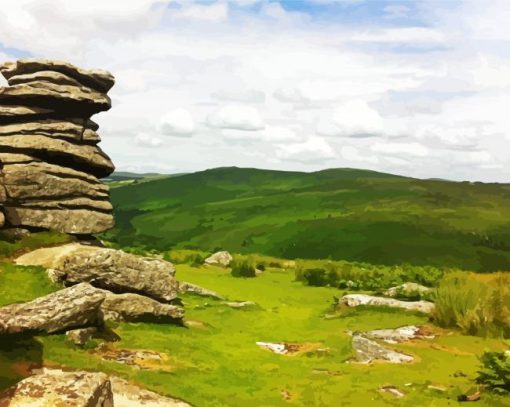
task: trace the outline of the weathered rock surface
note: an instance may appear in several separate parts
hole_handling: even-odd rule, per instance
[[[99,309],[106,296],[105,291],[97,289],[88,284],[84,283],[64,289],[26,303],[8,305],[0,308],[0,335],[11,334],[49,334],[80,327],[99,324]]]
[[[179,287],[179,293],[189,293],[194,294],[200,296],[207,297],[219,300],[223,300],[224,298],[223,296],[211,290],[201,287],[197,285],[186,282],[180,282]]]
[[[363,336],[363,334],[355,334],[352,339],[352,345],[356,353],[356,361],[359,363],[371,363],[372,361],[379,360],[394,363],[408,363],[414,361],[413,357],[393,350],[374,341]]]
[[[401,301],[391,298],[378,297],[362,294],[348,294],[339,299],[339,303],[350,307],[354,307],[362,305],[377,306],[384,306],[403,309],[413,311],[417,311],[428,314],[432,313],[434,311],[435,307],[434,303],[426,301]]]
[[[49,71],[61,73],[69,77],[74,79],[83,85],[88,86],[102,92],[106,92],[114,85],[114,78],[109,72],[102,70],[92,70],[82,69],[63,61],[50,60],[44,59],[27,58],[12,62],[7,62],[0,66],[0,72],[8,81],[9,85],[12,77],[18,75],[23,75],[36,73],[42,71]]]
[[[220,251],[218,252],[217,252],[205,259],[204,263],[210,265],[218,265],[224,267],[228,267],[232,261],[234,259],[228,251]]]
[[[257,306],[258,305],[254,302],[250,301],[232,301],[230,302],[226,301],[228,302],[224,302],[224,304],[231,308],[238,309],[252,308]]]
[[[169,322],[171,323],[181,321],[184,316],[184,310],[180,307],[168,304],[164,304],[147,297],[136,294],[127,293],[125,294],[108,294],[105,299],[100,308],[104,320],[122,321],[131,322]]]
[[[5,176],[3,180],[7,187],[7,198],[4,205],[5,223],[9,226],[23,226],[52,229],[67,233],[86,234],[103,232],[111,228],[114,224],[108,189],[98,180],[114,172],[114,166],[110,159],[97,145],[101,139],[96,132],[98,125],[89,119],[92,114],[109,109],[112,103],[106,93],[114,83],[113,75],[105,71],[81,69],[65,62],[40,59],[26,59],[0,65],[0,71],[11,86],[0,88],[0,162],[4,169]]]
[[[74,243],[54,248],[44,248],[27,253],[16,259],[16,263],[20,265],[38,265],[49,269],[49,275],[55,281],[70,285],[82,282],[88,282],[96,287],[103,288],[119,293],[138,293],[161,301],[170,302],[176,298],[179,290],[178,283],[174,277],[175,269],[172,264],[163,260],[133,255],[117,250]]]
[[[405,296],[420,295],[420,296],[428,293],[432,290],[430,288],[416,283],[408,282],[397,286],[392,287],[385,291],[384,295],[391,297],[395,297],[401,295]]]
[[[110,381],[107,375],[103,373],[77,372],[66,372],[53,370],[49,372],[36,374],[21,381],[0,394],[0,406],[19,407],[57,407],[61,406],[72,407],[113,407],[113,395]]]

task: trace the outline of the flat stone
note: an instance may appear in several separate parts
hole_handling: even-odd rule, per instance
[[[102,92],[107,92],[115,83],[114,78],[110,73],[104,70],[93,70],[83,69],[63,61],[31,58],[27,58],[12,62],[7,62],[0,66],[0,71],[5,78],[9,81],[13,76],[37,73],[41,71],[49,71],[58,72],[76,80],[83,85],[88,86]]]
[[[27,136],[40,135],[48,137],[61,138],[61,139],[94,145],[100,141],[100,137],[93,128],[94,124],[90,120],[78,119],[39,119],[26,122],[11,123],[0,126],[0,136],[9,135],[22,135]]]
[[[59,85],[44,81],[34,81],[28,83],[9,86],[0,88],[0,104],[6,104],[25,105],[46,108],[51,108],[62,113],[66,113],[80,117],[87,118],[96,113],[109,110],[111,107],[111,99],[105,94],[83,86]]]
[[[39,208],[34,208],[19,206],[11,206],[4,208],[6,218],[11,226],[16,226],[35,227],[49,229],[71,234],[92,234],[105,232],[114,226],[114,219],[111,213],[100,212],[96,209],[69,208],[65,209]]]
[[[57,85],[62,85],[83,86],[80,82],[65,74],[56,71],[46,70],[42,70],[36,72],[24,74],[14,75],[9,78],[8,83],[11,87],[13,85],[29,83],[35,81],[45,81],[50,82]]]
[[[179,290],[178,283],[175,278],[175,267],[170,263],[160,259],[139,256],[112,249],[73,243],[57,247],[38,249],[20,256],[15,260],[18,265],[26,265],[41,266],[47,268],[50,276],[53,280],[68,285],[87,282],[97,287],[106,289],[118,293],[135,293],[147,296],[159,301],[170,302],[176,298]]]
[[[0,308],[0,335],[13,334],[51,334],[75,328],[95,325],[99,323],[99,308],[106,296],[105,291],[97,289],[88,284],[84,283],[64,289],[26,303],[8,305]]]
[[[364,336],[370,339],[381,340],[387,343],[398,343],[407,342],[414,339],[430,339],[434,338],[434,335],[427,334],[427,333],[422,327],[414,326],[406,326],[393,329],[383,329],[368,331],[363,333]]]
[[[25,155],[29,155],[48,163],[70,168],[93,175],[98,178],[102,178],[111,174],[115,168],[109,157],[97,146],[76,144],[69,141],[40,135],[33,135],[28,137],[24,135],[6,135],[0,137],[0,153],[11,153]]]
[[[14,118],[24,118],[28,120],[35,116],[42,116],[54,112],[54,109],[31,106],[16,105],[0,105],[0,123],[9,122]]]
[[[363,336],[363,334],[355,334],[352,339],[352,345],[356,353],[356,362],[367,364],[377,360],[392,363],[408,363],[414,361],[413,357],[393,350],[374,341]]]
[[[24,379],[15,385],[0,393],[0,406],[20,407],[113,407],[113,395],[110,380],[106,374],[75,371],[75,372],[54,371],[37,374]]]
[[[223,296],[213,291],[188,282],[180,282],[179,287],[179,291],[182,293],[189,293],[204,297],[207,297],[219,300],[223,300],[224,298]]]
[[[354,307],[362,305],[377,306],[383,306],[395,308],[399,308],[412,311],[416,311],[428,314],[432,313],[434,311],[435,307],[434,303],[426,301],[402,301],[391,298],[378,297],[362,294],[348,294],[339,299],[339,304],[343,304],[349,307]]]

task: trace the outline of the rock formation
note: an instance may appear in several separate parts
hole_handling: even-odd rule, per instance
[[[106,94],[115,82],[111,73],[100,70],[84,70],[64,62],[33,59],[26,59],[0,65],[0,72],[7,79],[9,86],[0,88],[0,167],[2,171],[0,182],[0,228],[4,222],[9,225],[52,229],[67,233],[84,234],[103,232],[113,226],[112,206],[109,200],[108,188],[97,179],[113,173],[114,167],[110,159],[97,145],[100,139],[96,132],[98,125],[89,119],[92,115],[110,108],[112,103]]]
[[[233,258],[231,254],[227,251],[220,251],[213,254],[207,258],[205,259],[204,264],[209,265],[216,265],[224,267],[228,267],[233,260]]]
[[[434,311],[435,307],[434,303],[426,301],[402,301],[391,298],[387,298],[367,295],[363,294],[348,294],[339,299],[339,303],[350,307],[354,307],[362,305],[375,306],[382,306],[394,308],[399,308],[411,311],[418,311],[426,314],[430,314]]]

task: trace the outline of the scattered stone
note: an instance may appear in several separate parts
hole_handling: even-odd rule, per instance
[[[250,301],[244,301],[240,302],[222,302],[229,307],[236,309],[243,309],[252,307],[256,307],[258,305],[254,302]]]
[[[354,334],[352,340],[352,345],[356,353],[356,362],[366,364],[376,361],[385,361],[391,363],[408,363],[414,361],[413,357],[393,350],[365,337],[361,334]]]
[[[97,289],[86,283],[82,283],[72,287],[64,289],[26,303],[8,305],[0,308],[0,334],[50,334],[81,327],[94,326],[99,324],[99,309],[106,295],[105,291]]]
[[[180,307],[168,304],[160,303],[150,298],[135,294],[128,293],[124,294],[112,294],[108,293],[105,299],[101,305],[100,310],[105,321],[110,320],[118,322],[154,322],[181,323],[184,316],[184,310]]]
[[[276,343],[260,342],[256,342],[256,345],[269,350],[274,353],[288,355],[305,354],[309,355],[313,352],[315,352],[321,348],[321,344],[315,343]],[[322,348],[322,351],[329,353],[329,348]]]
[[[410,296],[418,294],[420,296],[428,293],[432,290],[430,288],[416,283],[411,282],[407,282],[397,286],[390,288],[383,294],[390,297],[395,297],[401,295],[406,296]]]
[[[390,298],[379,297],[362,294],[348,294],[339,299],[339,304],[343,304],[349,307],[354,307],[362,305],[377,306],[383,306],[395,308],[398,308],[430,314],[434,311],[435,307],[434,303],[426,301],[402,301]]]
[[[44,407],[55,406],[78,407],[113,407],[113,395],[110,381],[105,373],[74,372],[52,371],[54,372],[36,374],[24,379],[15,385],[0,393],[0,406],[19,407]]]
[[[84,328],[71,330],[66,333],[67,338],[73,343],[78,346],[82,347],[86,344],[88,340],[94,337],[98,332],[98,327],[87,327],[89,328]]]
[[[447,388],[441,385],[428,385],[427,387],[428,389],[442,392],[446,392],[447,390]]]
[[[175,278],[175,267],[170,263],[160,259],[138,256],[118,250],[74,243],[56,247],[38,249],[16,258],[16,264],[23,265],[41,266],[47,268],[50,278],[54,281],[70,285],[82,282],[88,282],[96,287],[103,288],[118,293],[135,293],[147,296],[160,301],[170,302],[176,298],[179,290],[178,283]]]
[[[411,326],[405,326],[400,328],[392,329],[383,329],[364,332],[363,336],[370,339],[381,340],[387,343],[396,343],[405,342],[409,341],[413,339],[430,339],[434,338],[434,335],[428,335],[423,327]]]
[[[215,253],[209,257],[205,259],[204,263],[208,265],[218,265],[224,267],[228,267],[232,261],[233,259],[232,255],[227,251],[220,251]]]
[[[399,389],[395,386],[391,385],[384,385],[386,386],[382,386],[379,390],[382,392],[389,393],[398,398],[401,398],[405,396],[405,393],[404,393]]]
[[[224,298],[223,296],[211,290],[206,289],[194,284],[186,282],[179,282],[179,293],[189,293],[194,294],[200,296],[207,297],[219,300],[223,300]]]

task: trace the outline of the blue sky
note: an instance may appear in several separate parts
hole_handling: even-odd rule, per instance
[[[190,0],[133,0],[115,1],[93,0],[19,0],[4,4],[0,16],[0,57],[6,60],[29,56],[64,59],[82,66],[109,69],[118,79],[111,92],[114,108],[94,118],[101,125],[102,146],[121,170],[171,172],[185,172],[228,165],[308,171],[334,167],[366,168],[419,177],[510,182],[510,116],[507,111],[510,102],[510,2],[505,0],[419,1],[318,0],[300,1],[245,0],[194,1]]]

